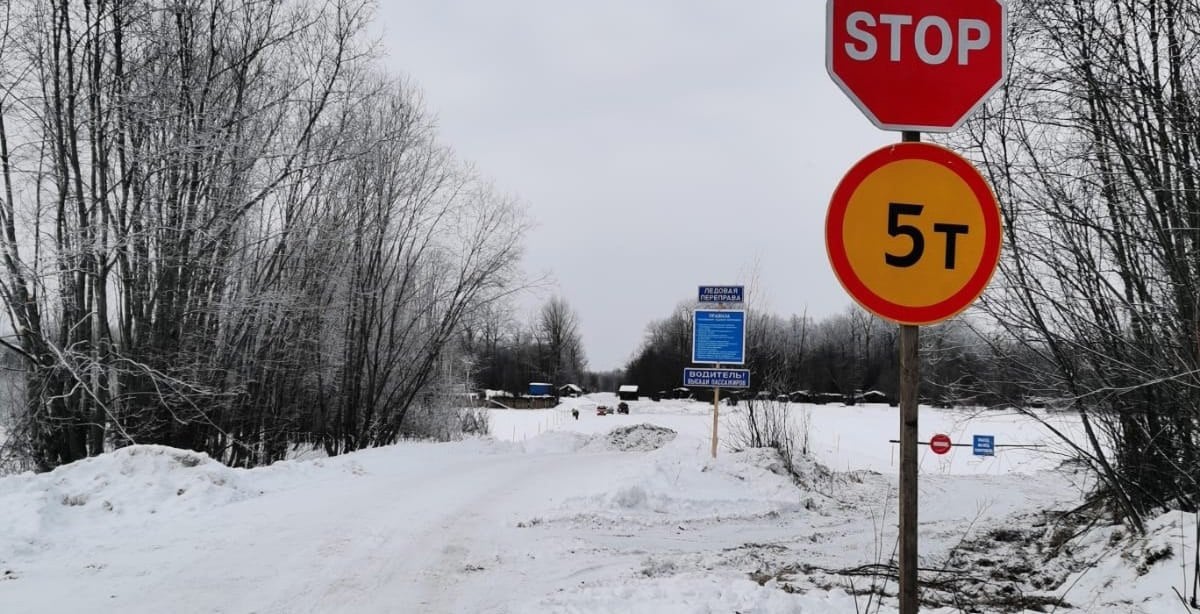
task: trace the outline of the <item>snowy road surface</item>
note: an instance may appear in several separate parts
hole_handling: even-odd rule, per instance
[[[587,411],[575,422],[567,409],[494,413],[493,434],[512,441],[474,440],[449,444],[410,443],[328,459],[286,462],[251,471],[229,469],[195,453],[153,446],[132,447],[43,474],[0,478],[0,604],[0,612],[226,613],[589,612],[695,613],[736,612],[846,614],[866,605],[828,580],[822,572],[889,559],[895,543],[895,480],[885,436],[895,415],[889,408],[845,408],[813,415],[811,445],[817,458],[853,473],[830,473],[806,460],[799,487],[782,472],[777,457],[768,451],[723,452],[715,462],[708,457],[709,418],[704,404],[638,402],[631,416],[598,417]],[[1028,515],[1075,505],[1082,485],[1073,472],[1052,470],[1058,458],[1025,450],[991,460],[971,458],[967,453],[922,461],[922,564],[941,565],[965,539],[1000,527],[1028,525]],[[1036,437],[1035,430],[1013,417],[930,414],[927,428],[954,433],[984,427],[1009,440]],[[1156,612],[1157,600],[1125,609],[1097,593],[1074,601],[1091,604],[1079,611]]]
[[[159,515],[154,501],[128,501],[127,505],[141,508],[104,520],[103,501],[88,501],[76,507],[98,506],[96,524],[81,517],[62,543],[48,544],[66,557],[34,559],[10,585],[0,585],[3,612],[67,612],[84,603],[86,611],[143,612],[460,612],[458,584],[509,556],[520,529],[516,527],[522,511],[537,510],[567,496],[586,493],[589,474],[604,473],[617,453],[583,454],[499,454],[483,448],[467,454],[455,447],[417,444],[396,459],[385,450],[370,451],[352,458],[321,461],[330,471],[314,471],[310,485],[287,484],[296,476],[262,480],[266,493],[224,505]],[[169,471],[184,472],[189,468],[177,463]],[[55,588],[69,579],[70,591]],[[130,539],[114,540],[114,529]],[[166,455],[178,454],[166,449],[150,449]],[[557,484],[551,493],[544,484]]]

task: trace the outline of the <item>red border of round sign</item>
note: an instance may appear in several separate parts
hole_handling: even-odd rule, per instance
[[[862,306],[880,317],[902,324],[918,325],[935,323],[949,318],[961,312],[975,300],[987,286],[999,261],[1001,241],[1001,226],[998,202],[986,180],[968,161],[945,147],[925,142],[903,142],[886,146],[869,154],[853,166],[838,184],[831,199],[826,219],[825,231],[827,254],[838,280],[849,294]],[[938,164],[953,172],[967,183],[982,209],[986,234],[982,258],[977,269],[960,290],[941,302],[921,307],[906,306],[886,300],[868,288],[852,269],[842,236],[845,215],[851,197],[867,177],[888,164],[906,160],[924,160]]]
[[[945,434],[939,433],[931,437],[929,444],[931,450],[936,454],[943,455],[949,452],[952,448],[953,444],[949,436]],[[945,449],[940,452],[934,443],[942,443],[944,441]]]

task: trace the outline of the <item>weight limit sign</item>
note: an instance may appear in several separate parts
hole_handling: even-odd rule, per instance
[[[910,142],[886,146],[871,153],[853,166],[836,188],[829,205],[825,227],[827,254],[840,283],[861,306],[885,319],[902,324],[923,325],[946,320],[969,306],[986,287],[1000,259],[1001,227],[998,203],[985,178],[965,159],[946,148],[928,143]]]

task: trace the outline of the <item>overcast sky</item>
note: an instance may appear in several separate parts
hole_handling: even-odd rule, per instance
[[[535,226],[525,239],[527,271],[552,274],[555,285],[543,295],[524,300],[529,311],[553,292],[563,296],[578,314],[590,369],[606,370],[623,366],[638,348],[648,322],[668,316],[679,302],[694,299],[698,285],[746,284],[755,306],[783,315],[806,313],[818,319],[845,310],[852,302],[836,281],[824,252],[823,225],[828,200],[838,180],[860,157],[900,136],[874,128],[828,77],[824,65],[825,3],[813,0],[380,0],[379,22],[390,68],[411,78],[421,89],[443,140],[502,189],[526,202]]]

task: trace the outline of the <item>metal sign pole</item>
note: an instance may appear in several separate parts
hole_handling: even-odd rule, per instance
[[[918,509],[917,466],[919,360],[918,355],[919,327],[914,325],[900,325],[900,391],[899,395],[900,425],[899,531],[900,538],[899,579],[900,614],[917,614],[919,602],[918,589]]]
[[[918,423],[918,391],[920,378],[919,361],[919,327],[915,325],[900,325],[899,353],[900,369],[899,396],[900,422],[899,529],[900,548],[899,553],[899,604],[900,614],[917,614],[919,609],[918,565],[918,470],[917,457]],[[906,131],[902,133],[902,142],[920,142],[920,132]]]

